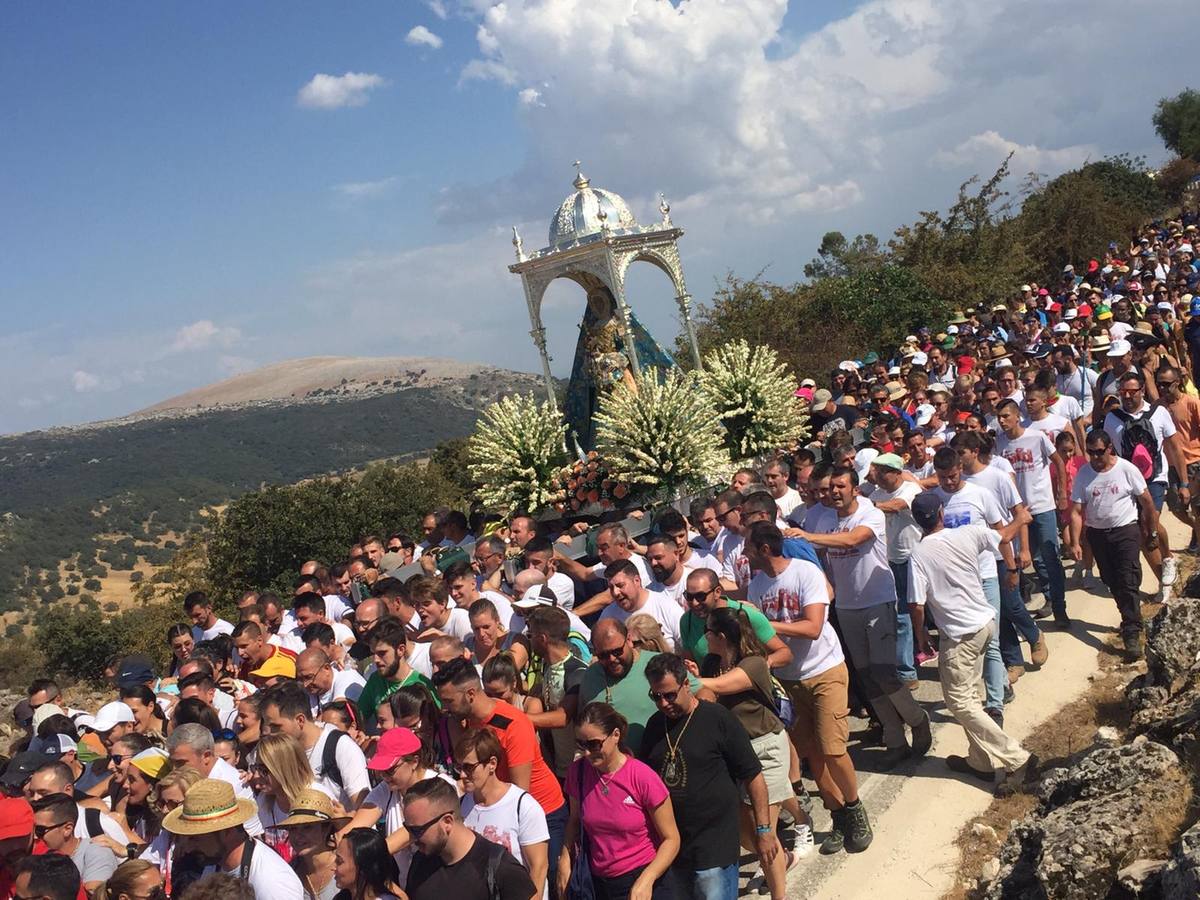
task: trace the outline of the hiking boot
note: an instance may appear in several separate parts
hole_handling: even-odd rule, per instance
[[[909,758],[911,752],[908,746],[902,745],[897,747],[887,749],[880,758],[879,765],[880,769],[884,771],[889,771],[901,764]]]
[[[1012,684],[1006,684],[1004,688],[1003,703],[1006,705],[1012,702],[1015,698],[1015,691]]]
[[[832,824],[830,831],[820,845],[819,852],[823,855],[831,855],[842,851],[845,846],[845,837],[843,832],[845,816],[845,808],[831,811]]]
[[[1025,764],[1014,770],[1005,774],[998,783],[994,792],[997,797],[1007,797],[1026,789],[1036,781],[1038,776],[1039,760],[1037,756],[1031,753]]]
[[[1129,631],[1122,634],[1122,638],[1124,649],[1126,656],[1129,661],[1135,661],[1141,659],[1143,655],[1140,631]]]
[[[912,727],[911,744],[911,756],[916,757],[922,757],[928,752],[932,744],[931,722],[927,713],[922,723]]]
[[[955,772],[969,775],[981,781],[989,783],[993,782],[994,778],[994,772],[980,770],[971,766],[967,758],[959,755],[949,755],[946,759],[946,763],[949,769]]]
[[[1007,667],[1008,685],[1014,685],[1024,673],[1025,670],[1023,665],[1019,664]]]
[[[847,804],[843,811],[845,817],[843,826],[844,830],[844,846],[846,851],[850,853],[857,853],[866,850],[873,840],[873,833],[867,812],[860,799],[851,804]]]
[[[1065,610],[1053,611],[1053,616],[1055,625],[1063,629],[1070,629],[1072,622]]]
[[[1003,722],[1004,718],[1002,709],[987,707],[983,710],[987,715],[995,721],[999,728],[1003,728]]]
[[[1047,662],[1049,653],[1048,648],[1043,634],[1039,632],[1039,636],[1036,642],[1032,644],[1030,650],[1031,666],[1040,668]]]

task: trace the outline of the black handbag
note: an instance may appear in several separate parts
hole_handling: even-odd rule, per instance
[[[579,818],[575,858],[567,888],[567,900],[595,900],[595,891],[591,869],[589,844],[583,822],[583,766],[587,765],[586,760],[580,759],[576,764],[579,768],[577,779],[579,806]]]

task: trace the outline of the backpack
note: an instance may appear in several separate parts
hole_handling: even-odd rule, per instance
[[[1152,406],[1150,410],[1134,415],[1119,409],[1113,411],[1124,424],[1120,452],[1121,457],[1135,464],[1147,481],[1153,481],[1161,472],[1161,454],[1158,439],[1151,419],[1156,407]]]
[[[500,886],[498,882],[497,873],[504,856],[509,852],[503,847],[481,837],[477,839],[484,840],[487,845],[487,859],[485,875],[489,900],[501,900]]]
[[[340,730],[334,729],[329,732],[323,748],[320,771],[315,773],[317,779],[327,775],[339,788],[343,786],[342,776],[336,760],[336,749],[338,740],[349,737],[346,733]]]

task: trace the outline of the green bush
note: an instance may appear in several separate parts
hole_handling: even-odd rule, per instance
[[[88,578],[83,583],[83,588],[88,591],[99,591],[102,586],[101,582],[95,578]]]

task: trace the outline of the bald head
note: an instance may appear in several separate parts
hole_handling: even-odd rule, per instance
[[[519,597],[530,588],[535,586],[544,585],[547,580],[546,574],[538,570],[530,568],[520,571],[517,575],[513,584],[515,593]]]
[[[320,697],[327,693],[333,686],[333,673],[330,659],[327,653],[319,647],[311,647],[298,655],[296,664],[298,681],[310,695]]]
[[[628,633],[625,623],[610,618],[600,620],[592,631],[593,643],[606,643],[611,640],[619,639],[623,641]]]
[[[357,637],[360,641],[365,639],[366,635],[377,621],[388,614],[387,608],[380,598],[367,598],[355,609],[353,627]]]
[[[320,566],[319,562],[315,560],[306,561],[301,567],[299,575],[304,576],[312,576]]]

